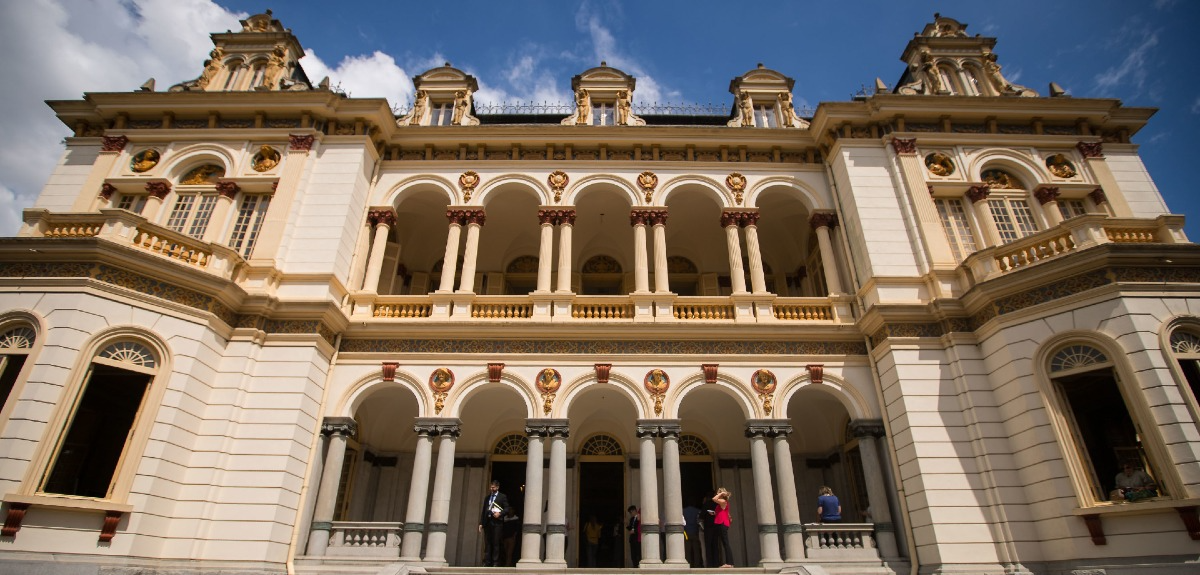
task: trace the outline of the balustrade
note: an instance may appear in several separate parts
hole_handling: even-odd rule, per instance
[[[835,319],[832,306],[826,298],[805,298],[812,301],[796,302],[792,298],[776,300],[772,307],[773,314],[778,320],[795,321],[831,321]]]
[[[619,297],[617,298],[578,298],[571,303],[571,317],[577,319],[632,319],[635,313],[634,308],[627,298]]]
[[[486,296],[481,296],[472,302],[470,314],[473,319],[525,319],[533,316],[533,304],[525,297],[513,297],[505,296],[496,299]]]
[[[403,524],[398,522],[333,522],[329,544],[325,554],[329,556],[385,557],[399,557],[399,549]]]
[[[805,554],[807,558],[830,559],[873,559],[878,557],[874,537],[874,525],[869,523],[856,524],[843,523],[839,524],[808,524],[804,526]]]

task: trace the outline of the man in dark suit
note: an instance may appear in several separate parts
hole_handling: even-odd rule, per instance
[[[484,567],[490,567],[501,566],[501,559],[504,516],[509,511],[509,505],[507,497],[499,491],[500,484],[498,480],[493,479],[490,483],[488,496],[486,497],[482,508],[479,531],[484,534],[485,542]]]

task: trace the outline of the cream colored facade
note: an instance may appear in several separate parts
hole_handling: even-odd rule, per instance
[[[574,111],[558,116],[477,113],[475,79],[448,64],[418,75],[413,109],[397,117],[384,99],[349,98],[303,76],[300,42],[268,13],[247,18],[241,31],[213,34],[215,48],[199,77],[161,92],[95,93],[49,105],[76,132],[18,236],[0,244],[0,493],[4,502],[0,562],[8,573],[398,573],[480,566],[483,542],[477,527],[488,479],[499,478],[521,523],[512,560],[523,573],[585,566],[582,525],[591,514],[607,524],[596,567],[689,570],[681,509],[721,485],[733,491],[732,565],[793,573],[1187,573],[1200,550],[1200,254],[1164,203],[1130,140],[1154,112],[1109,100],[1040,95],[1005,79],[991,50],[996,39],[968,36],[958,21],[937,16],[903,51],[907,70],[896,89],[818,106],[810,118],[792,108],[792,79],[760,65],[732,81],[729,116],[658,115],[635,108],[636,79],[603,63],[573,78]],[[1139,502],[1111,502],[1114,478],[1125,462],[1146,470],[1157,489]],[[642,508],[642,556],[630,557],[621,527],[629,504]],[[815,495],[827,485],[841,498],[843,523],[818,524]]]

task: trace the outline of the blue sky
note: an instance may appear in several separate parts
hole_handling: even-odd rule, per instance
[[[0,5],[0,50],[7,54],[0,69],[10,81],[0,85],[0,100],[11,113],[0,123],[0,236],[16,233],[21,209],[31,204],[61,154],[61,138],[68,134],[42,100],[78,98],[85,91],[135,90],[146,78],[156,77],[159,91],[198,74],[211,44],[206,34],[238,27],[237,19],[270,7],[309,52],[301,62],[314,82],[326,75],[355,97],[385,97],[398,106],[412,99],[411,76],[447,61],[475,75],[482,85],[477,101],[570,101],[570,77],[604,60],[637,77],[636,101],[731,104],[728,82],[761,62],[794,78],[797,105],[846,100],[879,77],[891,87],[904,70],[899,58],[908,40],[939,12],[969,24],[968,33],[998,37],[995,49],[1007,79],[1046,94],[1049,81],[1056,81],[1076,97],[1118,97],[1127,106],[1160,108],[1148,126],[1135,137],[1145,163],[1172,211],[1190,216],[1186,230],[1192,241],[1200,240],[1200,201],[1182,167],[1193,164],[1193,135],[1200,131],[1200,81],[1196,79],[1200,3],[1178,0],[1134,2],[1099,1],[911,2],[861,0],[851,3],[660,1],[655,2],[477,1],[410,3],[357,1],[266,3],[260,0],[32,0]],[[43,62],[35,74],[29,62]]]

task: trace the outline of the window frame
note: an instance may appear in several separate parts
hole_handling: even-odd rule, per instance
[[[616,124],[616,103],[608,101],[591,101],[591,125],[596,126],[612,126]]]
[[[26,312],[16,312],[0,318],[0,335],[7,333],[11,330],[22,327],[33,329],[34,339],[31,346],[23,353],[25,359],[20,369],[17,373],[7,399],[0,403],[0,431],[4,428],[11,415],[20,399],[44,342],[45,329],[38,317]],[[0,355],[12,355],[7,353],[0,352]]]
[[[226,246],[235,251],[244,259],[248,259],[253,255],[253,251],[260,236],[261,230],[269,212],[271,200],[273,199],[273,193],[243,193],[238,194],[233,212],[229,233],[226,237]],[[247,201],[255,198],[255,204],[251,209],[250,220],[244,230],[239,231],[239,227],[243,225],[243,217]]]
[[[429,126],[451,126],[453,121],[454,105],[454,101],[445,101],[437,102],[431,101],[429,105],[430,111],[430,117]]]
[[[938,214],[942,231],[946,238],[950,248],[952,257],[956,257],[956,263],[962,263],[969,257],[981,249],[984,244],[981,237],[977,231],[980,227],[974,220],[974,210],[969,199],[959,196],[932,197],[935,210]],[[966,228],[961,230],[949,216],[949,207],[944,211],[942,206],[949,202],[956,202],[962,214],[962,227]],[[969,250],[960,240],[965,236],[972,244]],[[950,234],[953,230],[955,235]]]
[[[1043,229],[1044,223],[1040,222],[1027,189],[1004,189],[1000,191],[993,190],[984,201],[987,202],[988,212],[995,226],[999,244],[1003,245],[1015,242],[1038,233]],[[1013,202],[1022,202],[1028,213],[1029,230],[1023,230],[1013,206]],[[1001,225],[1003,223],[997,217],[997,210],[995,206],[1002,206],[1002,211],[1010,218],[1006,223],[1012,227],[1013,238],[1007,239]]]
[[[1176,384],[1180,388],[1179,392],[1191,416],[1193,423],[1200,432],[1200,399],[1193,391],[1181,364],[1180,354],[1176,352],[1172,341],[1175,333],[1179,331],[1186,331],[1200,337],[1200,318],[1189,316],[1183,316],[1172,319],[1167,325],[1160,335],[1162,342],[1161,349],[1167,361],[1170,370]],[[1200,353],[1193,358],[1190,354],[1182,359],[1193,360],[1200,363]]]

